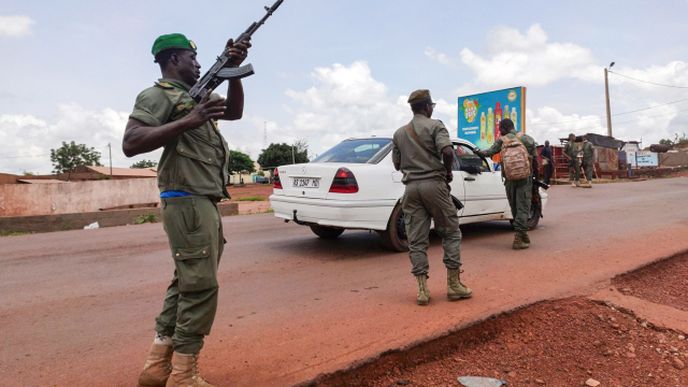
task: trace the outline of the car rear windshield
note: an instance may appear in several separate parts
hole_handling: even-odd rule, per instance
[[[338,162],[361,163],[379,162],[380,158],[375,156],[382,151],[388,152],[388,148],[391,143],[391,139],[387,138],[373,138],[369,139],[361,139],[345,140],[314,159],[312,162]]]

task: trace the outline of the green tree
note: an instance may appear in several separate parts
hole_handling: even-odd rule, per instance
[[[255,168],[253,160],[247,154],[237,151],[230,150],[229,159],[228,170],[230,174],[246,174],[254,172]]]
[[[67,143],[63,141],[61,147],[50,150],[50,158],[54,168],[54,173],[64,173],[69,172],[75,168],[81,166],[101,166],[100,161],[101,154],[92,147],[90,148],[83,144],[77,144],[73,141]]]
[[[133,163],[130,168],[140,169],[151,168],[157,167],[157,162],[150,160],[144,160],[146,159]]]
[[[297,143],[292,146],[285,143],[278,144],[272,143],[265,149],[264,148],[258,158],[258,162],[263,169],[271,169],[278,166],[295,163],[305,163],[309,161],[307,153],[308,151],[308,146],[306,142],[300,139]]]

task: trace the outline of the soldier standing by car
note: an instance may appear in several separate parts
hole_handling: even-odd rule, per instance
[[[512,212],[515,234],[512,249],[525,249],[529,247],[530,241],[528,234],[528,220],[531,208],[533,176],[537,176],[537,157],[536,144],[533,138],[523,133],[516,133],[512,119],[505,118],[500,121],[499,128],[501,135],[489,149],[477,152],[480,156],[490,157],[508,147],[525,147],[521,149],[522,155],[519,161],[521,165],[509,166],[510,160],[502,151],[502,172],[505,179],[505,186],[507,198]],[[510,170],[520,168],[519,178],[510,178]]]
[[[162,218],[175,266],[175,270],[163,301],[162,311],[156,319],[156,335],[138,381],[139,386],[196,387],[211,386],[198,375],[197,361],[205,336],[209,334],[216,312],[218,300],[217,269],[224,246],[223,230],[217,202],[228,195],[226,188],[228,177],[228,147],[215,121],[219,119],[236,120],[242,118],[244,98],[241,80],[231,80],[227,100],[215,95],[195,103],[188,91],[198,79],[200,66],[196,59],[196,45],[182,34],[175,33],[159,36],[153,44],[152,53],[160,67],[163,78],[139,94],[125,130],[123,141],[123,152],[129,157],[164,147],[158,169],[158,185],[160,189]],[[227,43],[231,66],[238,66],[246,57],[250,42],[234,44],[231,40]]]
[[[417,305],[427,305],[431,297],[427,284],[429,266],[427,253],[431,220],[434,220],[436,232],[442,237],[444,255],[443,261],[447,270],[447,298],[452,301],[470,297],[473,291],[460,282],[461,263],[460,252],[461,235],[457,210],[451,198],[449,184],[453,178],[452,172],[453,148],[447,129],[441,121],[431,119],[434,106],[428,89],[413,91],[408,98],[408,102],[414,115],[410,123],[396,130],[393,137],[393,161],[395,169],[403,172],[402,182],[405,186],[405,191],[402,201],[405,227],[409,245],[409,254],[412,266],[412,272],[418,283]]]

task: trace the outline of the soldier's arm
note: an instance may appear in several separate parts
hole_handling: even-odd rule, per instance
[[[210,100],[206,99],[194,107],[192,111],[181,119],[160,125],[156,125],[155,117],[151,116],[147,118],[142,118],[146,115],[131,115],[138,118],[130,117],[127,124],[123,138],[122,148],[125,155],[129,157],[155,150],[165,145],[185,131],[191,129],[196,128],[202,125],[210,119],[218,119],[224,116],[226,108],[224,99],[216,99]],[[145,119],[147,122],[141,121]]]
[[[392,156],[392,158],[395,170],[399,171],[400,169],[400,156],[401,158],[400,152],[398,148],[395,143],[393,143]]]
[[[503,142],[501,138],[498,138],[490,148],[486,150],[482,150],[478,152],[481,156],[490,157],[497,153],[501,151],[502,144]]]

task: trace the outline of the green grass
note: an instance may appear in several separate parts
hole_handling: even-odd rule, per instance
[[[238,198],[237,201],[265,201],[267,200],[266,197],[262,196],[246,196],[248,197]]]
[[[7,230],[0,230],[0,237],[4,237],[19,236],[24,235],[31,234],[30,232],[26,232]]]
[[[149,215],[141,215],[137,217],[134,221],[134,224],[155,223],[159,221],[156,215],[152,214],[147,214]]]

